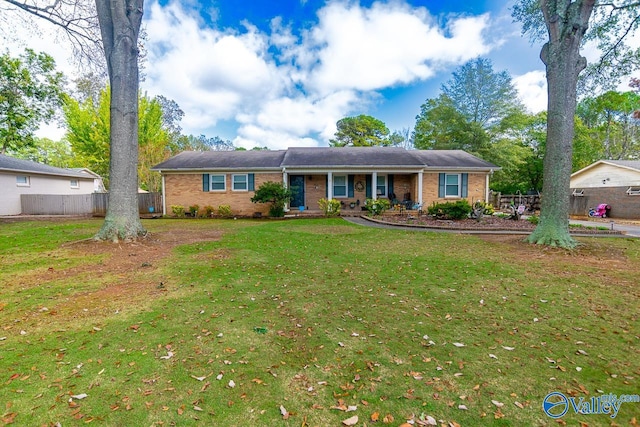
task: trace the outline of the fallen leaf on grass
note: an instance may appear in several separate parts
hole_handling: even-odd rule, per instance
[[[491,400],[491,401],[495,406],[499,407],[503,407],[504,405],[504,403],[494,400]]]
[[[71,397],[72,399],[81,400],[89,396],[85,393],[80,393],[82,394],[72,395]]]
[[[512,351],[516,348],[514,347],[502,346],[502,348],[508,351]]]
[[[289,412],[286,409],[283,405],[280,405],[280,412],[284,420],[287,420],[290,416]]]
[[[394,419],[393,415],[389,414],[387,414],[383,419],[383,423],[388,424],[392,423],[394,420]]]
[[[197,377],[193,375],[191,375],[191,378],[195,379],[199,381],[202,381],[208,377],[204,376]]]
[[[346,426],[353,426],[357,424],[359,419],[357,415],[354,416],[349,418],[342,421],[342,424]]]
[[[453,345],[457,347],[465,347],[466,345],[462,343],[456,342],[454,342]]]
[[[437,426],[437,422],[435,418],[429,415],[425,416],[421,416],[417,423],[419,424],[417,425]]]
[[[16,413],[7,413],[9,414],[4,414],[2,417],[2,422],[5,424],[11,424],[15,422],[15,418],[16,418],[18,414]]]
[[[370,416],[372,422],[377,422],[379,420],[379,416],[380,416],[378,412],[374,412],[371,416],[371,418]]]
[[[514,403],[518,408],[523,409],[524,409],[524,405],[517,401],[514,402]]]
[[[166,356],[161,356],[160,359],[168,360],[169,359],[172,357],[173,357],[174,353],[170,351],[168,351]]]

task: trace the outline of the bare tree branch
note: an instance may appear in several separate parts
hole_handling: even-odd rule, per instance
[[[0,8],[0,15],[8,15],[12,13],[17,16],[26,15],[39,18],[38,21],[47,23],[60,30],[69,40],[74,58],[78,61],[79,65],[89,67],[104,73],[104,56],[102,50],[100,33],[94,1],[90,0],[0,0],[0,4],[4,4],[5,7]]]

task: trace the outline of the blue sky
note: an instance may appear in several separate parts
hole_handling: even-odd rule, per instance
[[[535,113],[547,107],[543,65],[538,57],[540,46],[531,46],[528,40],[521,37],[519,25],[511,22],[509,1],[419,0],[363,1],[335,0],[221,0],[208,2],[195,0],[146,0],[143,24],[148,35],[146,77],[140,88],[152,96],[162,95],[177,102],[186,114],[181,124],[184,133],[229,139],[238,147],[265,146],[276,149],[292,146],[323,146],[334,136],[336,122],[343,117],[367,114],[382,120],[391,131],[412,127],[425,99],[438,96],[441,84],[451,78],[451,72],[469,60],[484,57],[492,60],[495,72],[505,70],[510,73],[524,103]]]

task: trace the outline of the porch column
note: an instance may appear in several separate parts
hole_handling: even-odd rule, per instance
[[[489,201],[489,186],[490,174],[487,174],[486,176],[485,189],[485,202],[488,203]]]
[[[375,172],[372,172],[372,198],[373,200],[377,200],[377,172],[373,171]]]
[[[162,174],[162,210],[163,216],[166,216],[167,215],[166,204],[166,191],[165,180],[165,176],[166,175]]]
[[[418,195],[418,204],[422,205],[423,201],[423,193],[422,195],[423,189],[423,171],[418,172],[418,187],[417,185],[418,191],[417,189]]]
[[[289,188],[288,181],[288,174],[286,171],[286,169],[283,169],[283,184],[284,188]],[[285,212],[288,212],[290,207],[289,206],[289,202],[286,202],[284,208]]]
[[[327,175],[327,199],[329,200],[333,199],[333,174],[332,172],[328,172]]]

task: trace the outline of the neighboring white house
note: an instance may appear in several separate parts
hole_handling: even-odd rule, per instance
[[[18,215],[22,213],[21,195],[25,194],[38,195],[77,195],[90,194],[95,191],[95,174],[68,169],[58,168],[30,161],[13,158],[5,155],[0,155],[0,215]]]
[[[570,188],[592,188],[629,187],[640,187],[640,160],[600,160],[572,174]]]
[[[619,218],[636,219],[640,218],[640,160],[600,160],[572,174],[570,182],[571,194],[571,215],[585,215],[590,208],[602,203],[610,204],[612,208],[611,213],[611,218]]]

